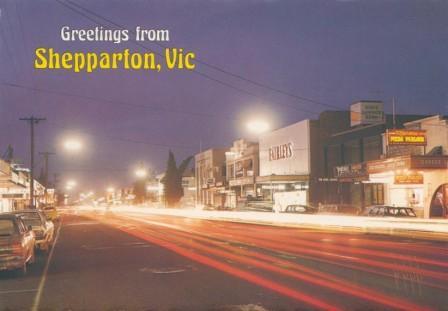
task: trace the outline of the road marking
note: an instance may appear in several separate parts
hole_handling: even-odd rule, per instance
[[[36,289],[25,289],[23,290],[12,290],[0,291],[0,295],[8,294],[19,293],[34,292],[38,290]]]
[[[48,256],[47,260],[42,277],[39,284],[36,295],[33,302],[33,307],[32,305],[31,311],[38,311],[39,309],[40,302],[43,291],[45,284],[49,267],[50,262],[54,252],[59,236],[62,226],[62,218],[54,241],[53,247],[52,247]]]
[[[138,271],[143,272],[149,272],[155,274],[171,274],[184,272],[187,270],[185,269],[174,268],[156,269],[147,268],[143,268]]]
[[[69,226],[79,226],[92,225],[96,225],[100,224],[100,222],[94,221],[85,221],[81,222],[76,222],[69,224],[66,225],[66,227]]]
[[[151,245],[147,244],[134,244],[130,245],[121,245],[103,246],[93,246],[83,245],[80,247],[86,250],[105,250],[123,248],[148,248],[152,247]]]

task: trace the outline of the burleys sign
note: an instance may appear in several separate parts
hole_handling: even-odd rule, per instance
[[[283,144],[276,146],[270,147],[269,150],[269,161],[292,158],[291,157],[293,156],[293,152],[292,143],[285,143],[287,144]]]

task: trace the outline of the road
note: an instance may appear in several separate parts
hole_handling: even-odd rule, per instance
[[[245,310],[291,310],[314,309],[352,310],[381,309],[447,309],[448,273],[448,244],[444,243],[385,236],[329,232],[306,229],[286,228],[165,216],[88,212],[64,214],[56,244],[50,256],[40,255],[26,277],[21,278],[9,272],[0,272],[0,310]]]

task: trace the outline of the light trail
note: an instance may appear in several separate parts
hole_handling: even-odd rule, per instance
[[[194,236],[193,239],[202,241],[215,247],[213,248],[198,244],[191,241],[191,237],[186,233],[180,232],[177,230],[170,230],[169,237],[174,238],[173,234],[178,236],[182,236],[184,239],[175,239],[175,242],[179,242],[209,254],[217,255],[221,258],[225,258],[252,265],[272,272],[276,272],[293,278],[337,291],[352,296],[375,302],[382,305],[398,309],[415,310],[426,309],[422,307],[408,302],[404,300],[385,295],[374,290],[350,283],[342,279],[332,276],[328,274],[313,270],[297,264],[274,257],[250,251],[246,251],[233,246],[226,245],[203,237]],[[150,231],[151,235],[157,235],[162,238],[160,232],[146,228],[145,231]],[[243,257],[229,254],[228,252],[216,250],[219,248],[242,255]],[[307,276],[287,269],[293,269],[300,272],[310,274]],[[252,259],[248,259],[247,257],[255,258],[264,261],[265,263]],[[270,265],[266,263],[276,264],[274,266]],[[283,269],[277,266],[285,266]],[[142,222],[142,220],[132,220]]]
[[[349,295],[390,307],[399,309],[416,310],[426,309],[424,307],[410,303],[404,300],[385,295],[374,290],[350,283],[342,279],[289,262],[275,257],[257,253],[253,251],[247,251],[236,247],[223,244],[222,241],[213,241],[209,237],[199,236],[195,231],[195,236],[191,236],[191,230],[185,230],[178,226],[169,224],[126,217],[136,222],[165,227],[169,232],[168,234],[147,228],[143,229],[147,235],[158,238],[166,243],[174,243],[177,245],[186,245],[209,255],[211,254],[220,258],[226,258],[236,262],[247,264],[275,273],[283,275],[319,286],[323,287]],[[198,243],[192,240],[199,240],[212,246],[208,246]],[[131,230],[135,233],[137,231]],[[167,244],[159,243],[161,245]]]

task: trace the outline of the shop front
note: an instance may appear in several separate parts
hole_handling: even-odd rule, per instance
[[[234,208],[246,206],[249,202],[259,200],[255,189],[257,188],[255,178],[259,173],[259,147],[258,143],[248,141],[244,139],[240,139],[235,141],[234,141],[232,146],[226,154],[226,162],[228,191],[227,192],[226,207],[234,209]]]
[[[306,201],[302,204],[308,204],[310,200],[311,152],[311,144],[312,126],[310,120],[305,120],[266,134],[261,137],[259,143],[260,153],[260,176],[256,177],[257,191],[257,195],[267,201],[273,202],[275,193],[282,192],[290,192]]]
[[[338,185],[337,189],[337,193],[339,196],[339,200],[337,200],[339,206],[343,206],[351,212],[357,213],[361,213],[364,208],[370,206],[384,204],[384,190],[383,183],[370,182],[365,163],[359,163],[357,164],[350,164],[336,167],[334,174],[337,180]]]
[[[448,156],[409,155],[367,162],[366,167],[369,178],[368,183],[384,184],[384,201],[385,205],[412,207],[415,211],[417,216],[426,218],[435,217],[446,217],[446,211],[448,204],[448,191],[445,191],[445,185],[448,180]]]

